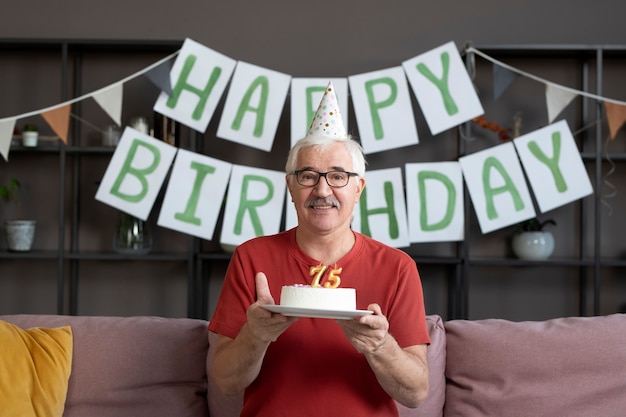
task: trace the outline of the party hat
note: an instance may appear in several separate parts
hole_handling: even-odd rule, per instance
[[[346,139],[347,135],[339,108],[332,81],[330,81],[323,96],[309,129],[308,136],[322,136],[342,139]]]

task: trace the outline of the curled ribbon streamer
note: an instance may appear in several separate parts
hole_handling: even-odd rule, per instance
[[[476,66],[475,55],[469,46],[467,50],[466,49],[466,53],[467,59],[469,64],[466,69],[472,81],[475,79],[476,73]]]
[[[584,126],[571,134],[574,136],[576,136],[586,130],[594,126],[602,121],[601,119],[596,119],[596,120]]]
[[[470,142],[475,140],[475,137],[470,133],[471,131],[471,127],[469,124],[465,123],[457,127],[459,134],[460,137],[463,141]]]
[[[104,130],[98,127],[86,120],[82,118],[74,113],[70,113],[70,116],[74,118],[84,124],[101,133],[104,133]]]
[[[604,154],[606,156],[607,160],[610,165],[610,168],[607,173],[603,175],[603,184],[607,187],[613,191],[607,193],[603,193],[601,199],[601,204],[605,206],[609,211],[608,215],[611,216],[613,213],[613,209],[610,203],[605,200],[613,198],[617,196],[617,189],[607,178],[615,172],[616,168],[615,164],[611,158],[607,150],[608,144],[611,143],[611,138],[609,134],[605,140],[603,155]]]
[[[610,168],[607,173],[602,176],[602,183],[611,190],[610,192],[601,194],[600,203],[608,209],[608,215],[611,216],[614,210],[611,204],[607,200],[617,196],[617,188],[607,179],[616,171],[616,166],[607,150],[608,146],[611,142],[611,138],[609,134],[605,140],[602,154],[607,160],[610,166]],[[592,122],[591,122],[572,133],[574,137],[603,121],[599,118]]]

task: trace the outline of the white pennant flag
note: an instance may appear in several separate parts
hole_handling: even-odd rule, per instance
[[[8,163],[8,157],[12,139],[16,119],[12,118],[0,121],[0,153]]]
[[[546,101],[548,113],[548,122],[552,123],[563,110],[577,95],[576,93],[564,89],[556,85],[547,83],[546,86]]]
[[[121,117],[123,94],[123,83],[113,84],[95,93],[92,97],[113,120],[119,126],[121,126]]]

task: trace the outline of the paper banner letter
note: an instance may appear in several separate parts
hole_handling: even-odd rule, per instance
[[[176,157],[158,220],[158,225],[207,240],[212,240],[215,228],[224,198],[232,165],[228,163],[206,156],[185,150],[180,149]]]
[[[217,137],[269,152],[272,147],[284,104],[288,93],[291,76],[243,62],[239,62],[233,76],[220,122],[217,133]]]
[[[527,220],[535,216],[535,211],[519,160],[515,151],[514,144],[509,142],[462,157],[459,160],[471,200],[483,234]]]
[[[543,213],[584,197],[593,193],[592,185],[576,144],[566,121],[562,120],[556,123],[519,137],[513,141],[535,196],[539,209]]]
[[[353,229],[382,242],[398,248],[410,246],[406,214],[406,208],[404,196],[404,187],[401,168],[391,168],[368,172],[367,186],[363,191],[359,202],[355,208],[354,217],[352,224]]]
[[[66,145],[67,141],[69,126],[69,122],[71,105],[67,104],[45,112],[41,113],[41,116],[45,119],[48,124]]]
[[[291,82],[290,109],[291,117],[291,148],[300,139],[306,136],[307,133],[329,81],[332,81],[335,90],[345,129],[349,132],[348,125],[348,83],[346,78],[293,78]]]
[[[396,67],[388,69],[348,77],[360,138],[364,153],[368,154],[418,144],[418,136],[406,77],[401,67]]]
[[[171,94],[161,92],[154,106],[154,111],[175,120],[200,132],[205,132],[235,67],[236,61],[204,46],[190,39],[186,39],[172,68],[170,75],[172,90]]]
[[[285,173],[281,172],[243,166],[234,165],[232,171],[227,194],[226,204],[220,243],[228,245],[238,245],[254,237],[278,233],[282,216],[277,214],[282,212],[286,188]]]
[[[483,114],[484,112],[480,101],[454,42],[449,42],[441,46],[411,59],[403,62],[403,66],[417,100],[433,136],[445,130],[459,125]]]
[[[11,118],[0,121],[0,153],[7,162],[8,162],[9,153],[13,135],[16,119]]]
[[[109,164],[96,194],[95,199],[143,220],[146,220],[150,212],[176,154],[177,148],[151,137],[132,128],[127,127],[124,132]]]
[[[434,163],[411,163],[405,165],[407,196],[407,207],[410,241],[414,243],[431,242],[462,241],[464,237],[464,219],[463,180],[460,164],[456,162],[438,162]]]

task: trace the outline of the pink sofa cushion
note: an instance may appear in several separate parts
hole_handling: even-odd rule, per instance
[[[207,321],[187,319],[169,319],[153,317],[112,317],[12,315],[0,318],[24,328],[39,326],[48,327],[71,326],[74,338],[74,354],[64,417],[140,417],[169,416],[192,417],[208,417],[206,394],[207,385],[205,364],[208,347]]]
[[[429,384],[429,392],[428,396],[422,405],[416,409],[411,409],[398,404],[399,413],[401,417],[438,417],[443,416],[443,409],[445,400],[446,382],[445,377],[446,355],[446,337],[443,319],[436,315],[427,316],[427,322],[431,343],[428,347],[428,358],[430,375]]]
[[[427,317],[427,324],[431,340],[431,344],[428,349],[428,356],[430,372],[430,389],[428,397],[418,409],[411,409],[398,404],[399,413],[401,417],[435,417],[443,415],[443,407],[445,399],[445,378],[444,374],[446,358],[446,338],[444,326],[441,317],[434,315]],[[213,377],[213,363],[216,334],[209,332],[209,352],[207,357],[208,393],[208,400],[211,417],[238,417],[241,410],[243,395],[228,396],[223,394],[215,384]]]
[[[562,318],[539,322],[513,322],[495,319],[472,321],[453,320],[445,323],[447,335],[447,358],[446,375],[448,379],[444,415],[449,417],[520,416],[546,417],[561,416],[623,416],[626,411],[626,315],[617,314],[603,317],[583,317]]]

